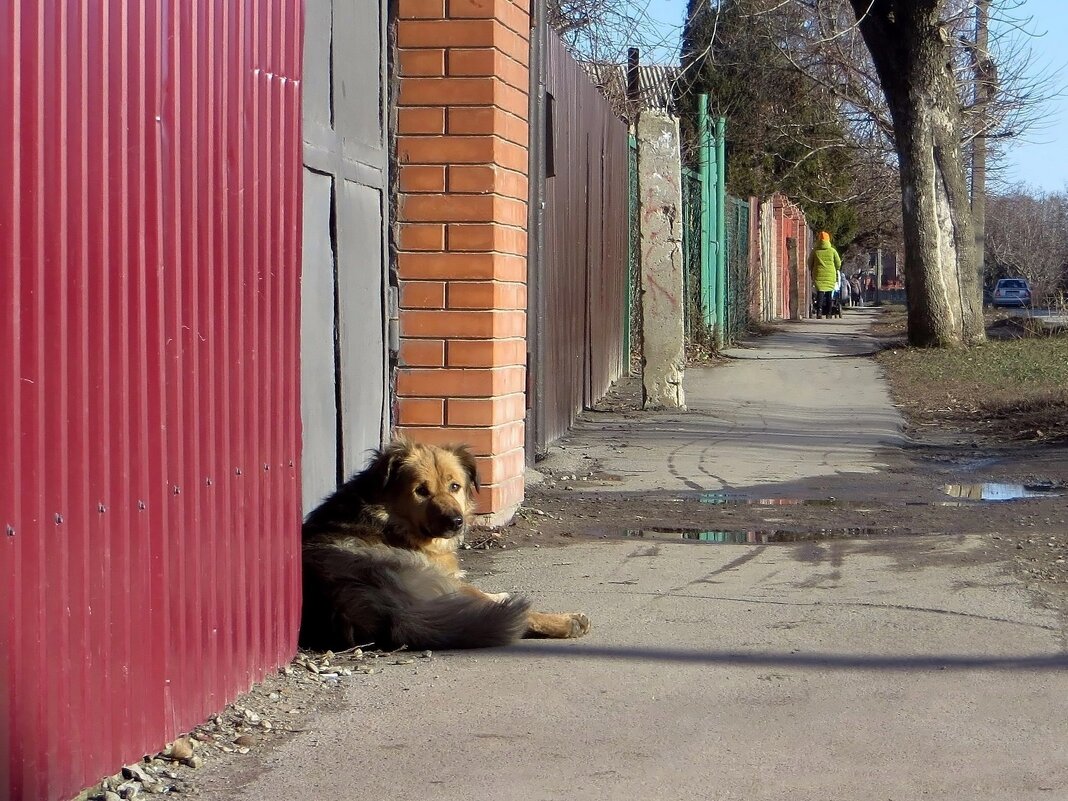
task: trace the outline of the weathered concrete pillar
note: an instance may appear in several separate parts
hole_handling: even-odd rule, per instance
[[[685,408],[683,381],[685,357],[684,304],[684,264],[682,248],[682,213],[681,174],[678,120],[666,115],[643,111],[639,116],[637,127],[638,155],[638,181],[640,204],[642,336],[643,350],[643,404],[645,408]]]

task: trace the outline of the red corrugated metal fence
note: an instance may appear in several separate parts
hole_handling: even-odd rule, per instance
[[[35,0],[0,4],[0,472],[0,741],[0,793],[16,799],[61,799],[191,727],[293,653],[299,610],[299,454],[298,337],[301,197],[300,84],[302,17],[300,0]]]

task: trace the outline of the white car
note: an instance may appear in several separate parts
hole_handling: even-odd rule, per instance
[[[1008,306],[1031,307],[1031,292],[1028,282],[1021,278],[1006,278],[998,280],[992,296],[992,304],[995,307]]]

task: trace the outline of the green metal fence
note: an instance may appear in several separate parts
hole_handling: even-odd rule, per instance
[[[682,170],[682,237],[685,303],[684,308],[686,336],[690,342],[708,343],[709,339],[709,328],[705,323],[704,306],[702,298],[702,257],[701,248],[702,226],[702,187],[700,173],[685,166]]]
[[[724,333],[726,341],[735,341],[749,326],[750,291],[749,262],[749,226],[750,210],[748,201],[727,195],[725,205],[726,259],[725,282],[726,295]]]

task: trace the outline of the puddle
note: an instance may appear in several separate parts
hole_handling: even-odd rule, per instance
[[[831,507],[840,505],[836,499],[828,498],[807,499],[803,498],[755,498],[739,494],[726,492],[702,492],[698,497],[699,502],[716,505],[772,506],[812,506]]]
[[[1010,501],[1031,498],[1042,498],[1061,497],[1057,487],[1046,485],[1033,485],[988,482],[969,484],[949,484],[942,487],[943,492],[952,497],[972,501],[999,502]]]
[[[775,544],[818,541],[823,540],[848,540],[886,537],[905,533],[887,528],[847,527],[803,530],[707,530],[660,528],[616,530],[603,536],[620,536],[630,539],[647,539],[661,541],[699,542],[713,544]]]

